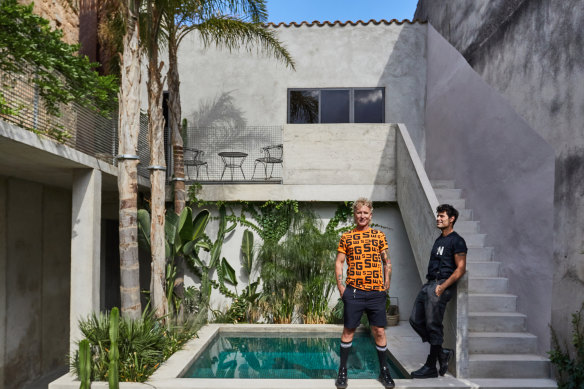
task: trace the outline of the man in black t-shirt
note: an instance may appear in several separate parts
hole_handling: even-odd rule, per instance
[[[450,349],[443,349],[443,318],[447,303],[455,293],[454,286],[456,282],[466,272],[466,259],[467,247],[464,239],[452,229],[458,217],[458,211],[452,206],[448,204],[443,204],[437,207],[437,227],[441,230],[441,234],[436,240],[433,246],[428,266],[427,281],[423,286],[415,301],[409,321],[414,330],[419,334],[423,342],[430,342],[430,352],[424,365],[419,369],[411,373],[412,378],[431,378],[444,375],[448,369],[448,363],[454,352]],[[440,369],[435,369],[437,361]]]

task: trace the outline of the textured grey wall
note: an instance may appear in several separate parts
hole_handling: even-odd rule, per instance
[[[554,230],[553,308],[552,325],[565,340],[570,338],[571,322],[565,319],[581,307],[584,294],[584,191],[584,70],[584,29],[582,25],[584,10],[581,0],[550,1],[546,0],[480,1],[451,0],[446,3],[426,0],[420,0],[416,16],[427,20],[462,53],[477,72],[492,86],[506,97],[515,109],[555,150],[554,218],[545,223]]]
[[[65,358],[68,352],[69,327],[70,253],[71,225],[71,193],[63,189],[46,186],[32,182],[0,177],[0,212],[0,222],[10,227],[1,231],[0,244],[5,243],[4,256],[0,256],[0,267],[6,270],[6,284],[1,286],[5,290],[0,326],[0,331],[6,338],[0,343],[3,356],[4,382],[0,383],[1,388],[22,388],[26,382],[66,365]]]
[[[386,108],[385,113],[385,123],[406,123],[419,152],[423,155],[423,121],[426,66],[426,26],[422,24],[372,24],[365,25],[306,26],[274,28],[279,38],[288,49],[296,63],[296,71],[290,70],[274,59],[258,56],[255,52],[219,50],[212,48],[203,50],[196,35],[188,36],[182,44],[179,55],[180,61],[182,112],[192,125],[202,120],[204,125],[281,125],[287,122],[287,88],[373,87],[385,87]]]
[[[518,310],[528,315],[528,329],[539,337],[540,353],[549,349],[549,324],[551,315],[552,261],[552,241],[554,156],[552,148],[519,116],[502,96],[482,80],[451,45],[439,35],[433,27],[429,25],[428,40],[428,74],[426,124],[427,153],[426,168],[430,177],[436,179],[454,179],[457,185],[463,189],[468,204],[481,224],[481,231],[488,234],[487,245],[495,247],[496,260],[502,262],[501,273],[510,279],[510,291],[519,296]],[[534,289],[536,279],[538,287]]]

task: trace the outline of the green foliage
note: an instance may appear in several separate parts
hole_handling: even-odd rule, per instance
[[[257,206],[251,203],[242,203],[243,207],[241,216],[237,221],[243,225],[252,228],[260,237],[265,242],[278,242],[288,231],[295,215],[299,213],[299,206],[297,201],[293,200],[279,201],[281,202],[269,201]],[[246,218],[245,213],[249,214],[256,224]]]
[[[296,308],[302,315],[305,323],[322,323],[327,322],[329,313],[328,302],[336,284],[334,277],[334,260],[340,232],[333,227],[322,229],[319,221],[314,213],[308,209],[303,209],[296,214],[290,224],[290,228],[282,242],[271,240],[265,241],[258,255],[264,292],[262,298],[265,304],[265,308],[272,317],[275,322],[289,322]],[[340,216],[334,222],[337,226],[341,221]]]
[[[118,347],[119,329],[119,323],[120,317],[118,308],[114,307],[111,311],[109,325],[109,330],[110,348],[108,354],[109,363],[108,372],[108,377],[109,389],[119,389],[119,351]]]
[[[79,378],[81,382],[80,389],[90,389],[91,377],[91,354],[89,342],[86,338],[79,343]]]
[[[10,75],[26,75],[29,69],[34,70],[27,81],[37,86],[39,95],[43,99],[47,112],[51,115],[60,116],[59,105],[75,101],[83,106],[91,108],[105,115],[109,114],[115,107],[116,96],[118,87],[116,79],[111,76],[99,76],[95,69],[99,64],[89,62],[87,57],[78,55],[79,45],[70,45],[61,40],[63,33],[59,30],[51,30],[48,21],[32,13],[33,5],[19,5],[16,0],[5,0],[0,3],[0,53],[0,72]],[[5,109],[4,103],[0,97],[0,109]]]
[[[167,259],[166,272],[166,293],[171,317],[176,319],[181,303],[181,298],[174,292],[174,282],[176,275],[175,258],[180,255],[184,256],[188,263],[194,263],[193,257],[198,257],[199,248],[210,249],[208,239],[204,232],[208,223],[210,215],[208,210],[202,210],[193,219],[191,207],[185,207],[179,216],[172,212],[167,212],[165,216],[165,254]],[[143,208],[138,211],[138,240],[141,247],[149,252],[150,250],[150,232],[151,220],[149,212]]]
[[[193,337],[200,326],[198,322],[188,322],[186,326],[168,328],[157,319],[147,310],[139,320],[119,319],[117,339],[119,380],[123,382],[144,382],[156,369],[163,362],[175,352],[179,350],[189,339]],[[91,381],[109,381],[111,376],[110,365],[114,356],[110,351],[115,347],[110,336],[111,328],[111,314],[103,313],[99,314],[93,314],[79,323],[82,334],[89,343],[93,355],[91,359]],[[81,358],[77,357],[73,362],[73,370],[79,377],[81,370],[79,364]]]
[[[572,340],[573,351],[571,353],[567,345],[562,347],[554,330],[552,328],[552,333],[553,349],[548,353],[551,361],[558,373],[556,377],[559,389],[575,389],[584,387],[584,325],[582,322],[582,313],[584,309],[584,303],[579,311],[572,315],[572,325],[573,327]]]

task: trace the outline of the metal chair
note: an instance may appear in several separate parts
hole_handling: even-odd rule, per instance
[[[189,172],[189,167],[194,167],[196,170],[196,179],[198,179],[199,173],[199,169],[203,166],[205,167],[208,180],[209,180],[208,169],[208,163],[200,159],[204,155],[204,151],[194,148],[184,147],[184,157],[183,161],[185,168],[185,172],[187,176],[188,180],[191,180]]]
[[[254,177],[257,165],[259,163],[263,164],[264,168],[265,176],[265,180],[272,178],[273,169],[275,164],[279,164],[283,167],[283,145],[281,144],[263,147],[261,150],[264,156],[256,159],[255,161],[253,174],[252,175],[252,180]],[[272,165],[271,166],[270,174],[268,178],[267,169],[268,165]]]

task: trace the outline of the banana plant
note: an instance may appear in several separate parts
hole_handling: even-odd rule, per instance
[[[167,261],[166,276],[166,286],[167,298],[170,306],[174,308],[176,312],[180,304],[180,300],[173,290],[176,271],[174,265],[174,258],[178,255],[182,255],[186,257],[196,255],[199,249],[212,250],[205,232],[209,220],[210,214],[208,210],[201,210],[193,219],[193,214],[191,208],[185,207],[179,216],[173,212],[167,212],[165,216],[165,253]],[[150,215],[148,211],[141,208],[138,212],[138,238],[140,246],[150,252]]]

